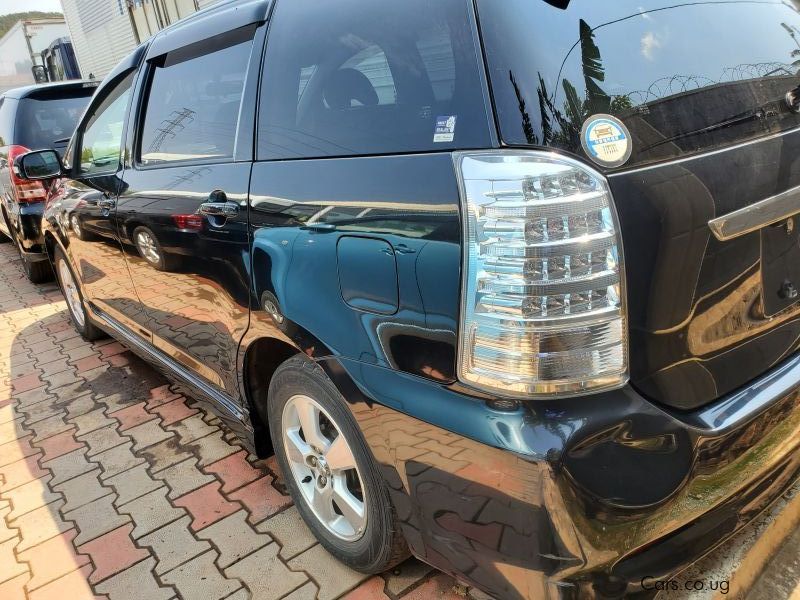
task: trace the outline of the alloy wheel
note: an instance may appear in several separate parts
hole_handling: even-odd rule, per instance
[[[79,220],[77,215],[71,215],[70,221],[71,227],[73,231],[79,239],[81,236],[81,230]]]
[[[161,258],[155,241],[150,233],[145,230],[140,230],[136,235],[136,245],[143,258],[153,264],[159,263]]]
[[[58,273],[65,298],[69,306],[71,313],[79,328],[83,328],[85,324],[85,317],[79,291],[69,268],[65,260],[62,259],[58,261]]]
[[[283,442],[292,476],[312,512],[323,526],[332,534],[345,541],[354,541],[363,536],[367,522],[366,499],[361,476],[352,450],[337,424],[327,411],[313,399],[305,395],[295,395],[289,399],[283,410],[282,421]]]

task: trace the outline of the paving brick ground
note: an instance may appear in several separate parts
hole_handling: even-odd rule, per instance
[[[0,245],[0,600],[84,599],[89,598],[168,600],[263,599],[457,599],[466,592],[451,579],[412,559],[393,572],[369,578],[341,566],[315,542],[286,494],[273,460],[261,461],[244,450],[216,418],[174,389],[156,372],[111,339],[87,344],[73,331],[62,297],[55,284],[34,286],[25,279],[11,244]]]

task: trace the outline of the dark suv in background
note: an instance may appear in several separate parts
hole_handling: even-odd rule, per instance
[[[220,4],[158,34],[118,65],[98,89],[62,161],[53,152],[34,152],[15,159],[23,178],[52,182],[44,218],[45,240],[76,327],[88,340],[109,332],[205,400],[256,452],[275,451],[299,511],[324,546],[348,565],[366,572],[382,571],[411,553],[499,598],[604,597],[653,592],[648,582],[670,578],[754,518],[796,480],[800,467],[800,159],[800,127],[797,56],[798,10],[790,3],[738,2],[471,0],[255,0]]]
[[[0,98],[0,241],[13,241],[20,253],[25,271],[30,280],[36,283],[52,279],[52,271],[44,249],[40,222],[46,196],[46,187],[41,181],[23,181],[13,170],[14,159],[32,149],[51,148],[60,153],[65,149],[77,122],[99,82],[85,81],[69,82],[29,86],[6,91]]]

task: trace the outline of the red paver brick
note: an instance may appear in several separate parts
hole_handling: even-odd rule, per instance
[[[377,576],[368,580],[352,591],[345,596],[343,600],[392,600],[384,592],[385,582],[382,578]]]
[[[265,476],[230,494],[229,498],[240,502],[247,507],[249,514],[248,521],[253,525],[279,512],[291,504],[291,498],[278,492],[271,484],[273,480],[271,476]]]
[[[43,450],[44,454],[41,460],[46,461],[68,453],[79,448],[85,447],[85,444],[76,441],[74,436],[75,430],[70,430],[55,435],[38,442],[37,446]]]
[[[110,365],[119,368],[128,365],[130,362],[130,353],[126,353],[118,354],[110,356],[107,360]]]
[[[0,597],[4,600],[26,600],[26,595],[24,587],[30,576],[29,574],[22,574],[0,584]]]
[[[153,389],[150,392],[150,398],[146,402],[147,408],[151,409],[171,401],[180,396],[170,390],[168,385],[164,385]]]
[[[83,554],[77,554],[72,543],[77,534],[77,529],[72,529],[19,553],[19,560],[28,563],[33,575],[27,586],[29,590],[33,590],[49,583],[89,563],[89,557]]]
[[[179,397],[166,403],[153,407],[154,412],[158,413],[162,418],[162,426],[170,425],[183,419],[196,414],[198,410],[187,405],[186,398]]]
[[[11,380],[11,385],[15,394],[20,393],[34,389],[44,385],[44,382],[40,379],[40,375],[37,371],[36,373],[31,373]]]
[[[233,454],[218,461],[210,464],[202,469],[208,473],[214,474],[224,482],[221,491],[225,493],[231,492],[255,480],[264,475],[263,472],[255,468],[246,460],[247,452],[243,451]]]
[[[197,531],[239,510],[240,506],[225,499],[219,491],[220,483],[213,482],[177,498],[172,502],[176,506],[186,508],[192,516],[193,520],[190,526],[192,530]]]
[[[119,431],[124,431],[131,428],[156,418],[156,416],[146,412],[144,403],[139,403],[114,412],[107,415],[120,421]]]
[[[80,374],[105,365],[106,363],[100,360],[99,356],[91,355],[84,358],[75,361],[74,365],[77,369],[77,372]]]
[[[78,547],[80,552],[90,554],[96,568],[89,578],[90,583],[96,583],[110,576],[120,572],[132,565],[148,557],[150,553],[146,550],[136,547],[130,535],[134,527],[133,523],[128,523]]]
[[[71,572],[67,575],[31,592],[28,596],[29,600],[74,600],[107,599],[107,596],[95,596],[92,591],[87,579],[92,568],[91,565],[86,565],[79,570]]]
[[[454,588],[454,580],[442,574],[440,574],[421,585],[402,597],[402,600],[429,600],[433,599],[442,600],[464,600],[464,596],[457,593]]]
[[[71,329],[72,326],[70,322],[65,320],[64,320],[49,324],[45,328],[51,333],[59,333],[59,332]]]
[[[127,348],[120,343],[115,341],[109,344],[103,346],[99,348],[101,357],[105,358],[126,352]]]

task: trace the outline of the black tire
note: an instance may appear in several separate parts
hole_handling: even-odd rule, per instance
[[[75,272],[60,247],[56,246],[54,253],[54,259],[53,263],[59,286],[65,295],[65,285],[60,274],[60,264],[63,262],[71,275],[76,285],[77,292],[80,298],[80,309],[82,312],[82,319],[77,316],[74,312],[70,302],[67,300],[67,308],[74,327],[84,340],[89,341],[95,341],[107,337],[106,333],[93,323],[89,314],[86,309],[82,290],[80,284],[80,280],[76,277]]]
[[[34,284],[38,284],[52,281],[54,277],[54,273],[48,260],[43,260],[31,261],[26,258],[24,254],[20,253],[24,271],[28,279]]]
[[[164,250],[154,232],[146,226],[139,226],[134,229],[131,238],[136,249],[141,258],[145,260],[151,266],[160,271],[170,271],[175,270],[178,265],[177,257],[168,255]],[[155,249],[158,256],[158,260],[154,260],[146,255],[139,243],[138,238],[138,233],[146,233],[154,243]]]
[[[10,232],[12,231],[6,218],[5,214],[5,210],[4,208],[0,210],[0,217],[5,225],[7,230]],[[11,238],[0,230],[0,244],[8,243],[11,242]]]
[[[409,557],[408,547],[399,529],[399,520],[386,487],[368,447],[345,401],[320,367],[302,355],[296,355],[279,366],[270,382],[267,409],[270,431],[277,460],[296,506],[304,520],[321,544],[335,557],[347,566],[363,573],[373,574],[383,572]],[[365,493],[365,512],[367,520],[364,532],[356,541],[345,541],[333,535],[313,513],[294,478],[283,443],[282,420],[284,408],[289,399],[298,394],[310,397],[326,410],[335,421],[341,435],[345,437],[352,451]]]

